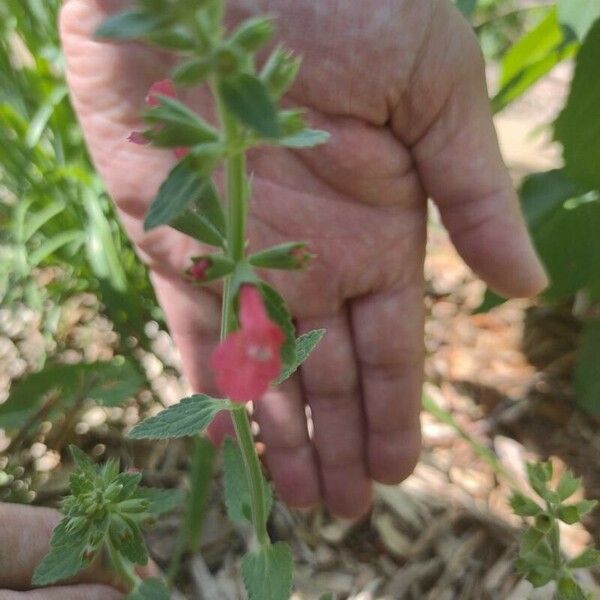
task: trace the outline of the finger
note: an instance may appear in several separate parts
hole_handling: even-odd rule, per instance
[[[351,307],[352,325],[367,425],[367,462],[370,474],[373,479],[385,484],[398,484],[411,474],[418,460],[420,451],[420,413],[424,355],[423,346],[424,313],[423,309],[422,254],[415,246],[415,253],[419,255],[408,281],[400,283],[393,289],[354,300]]]
[[[305,408],[299,379],[296,375],[276,389],[271,390],[256,403],[254,416],[260,427],[261,440],[266,446],[266,463],[279,495],[284,502],[296,508],[308,508],[319,503],[320,497],[318,468],[314,451],[308,432]]]
[[[323,340],[302,368],[302,382],[306,400],[310,406],[314,427],[314,441],[319,463],[323,496],[328,509],[337,516],[356,519],[369,509],[371,498],[371,485],[365,464],[363,414],[360,399],[352,341],[346,310],[329,317],[304,319],[298,322],[300,334],[310,330],[323,328],[328,331]]]
[[[114,588],[108,586],[97,584],[79,584],[81,585],[62,586],[58,586],[50,588],[44,588],[23,592],[19,592],[7,590],[0,590],[0,600],[118,600],[123,598],[123,594]]]
[[[394,131],[411,146],[424,187],[440,208],[443,221],[456,247],[468,264],[497,292],[504,296],[529,296],[540,292],[548,282],[546,276],[529,238],[514,189],[500,153],[491,115],[485,78],[484,64],[477,41],[469,26],[449,2],[436,3],[436,13],[413,78],[409,83],[412,105],[408,113],[405,108],[396,112],[393,122]]]

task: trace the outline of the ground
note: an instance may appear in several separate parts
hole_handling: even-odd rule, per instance
[[[527,490],[524,475],[525,460],[552,457],[557,475],[567,467],[584,477],[586,497],[600,498],[600,440],[598,421],[575,410],[571,379],[579,330],[568,309],[551,310],[527,301],[513,301],[487,314],[473,314],[485,290],[457,256],[433,214],[427,263],[426,405],[429,410],[423,413],[424,451],[414,475],[398,488],[377,487],[373,513],[358,524],[334,520],[320,510],[300,515],[277,503],[270,527],[273,538],[290,540],[296,557],[296,599],[316,600],[324,590],[353,600],[398,599],[463,600],[551,598],[549,589],[532,596],[531,586],[516,573],[513,566],[522,522],[511,514],[507,501],[511,486]],[[188,442],[134,446],[122,439],[122,429],[138,421],[140,412],[158,409],[147,392],[123,409],[85,408],[75,420],[65,417],[53,426],[44,425],[32,444],[23,446],[0,435],[0,472],[10,460],[11,482],[0,481],[0,495],[52,506],[66,490],[67,468],[60,461],[66,443],[79,443],[100,460],[108,454],[121,456],[123,463],[145,468],[146,483],[166,487],[183,486],[189,447]],[[503,151],[516,182],[527,172],[553,167],[560,158],[543,127],[561,105],[569,73],[568,67],[556,73],[497,120]],[[242,597],[238,566],[247,532],[233,528],[223,516],[220,486],[216,486],[206,523],[199,554],[187,562],[179,585],[183,596],[209,600],[237,600]],[[22,307],[0,311],[0,402],[5,397],[11,381],[34,369],[42,351],[55,352],[53,342],[43,335],[39,315]],[[99,314],[96,299],[90,295],[73,297],[62,311],[60,329],[61,357],[68,361],[109,359],[116,340],[111,323]],[[139,352],[155,393],[166,406],[173,403],[186,393],[186,384],[177,373],[178,359],[168,335],[151,322],[146,329],[153,342],[152,352]],[[148,536],[154,559],[164,568],[172,554],[179,514],[164,519]],[[564,528],[563,551],[575,556],[589,542],[600,543],[600,524],[591,516],[583,526]],[[592,573],[582,571],[582,582],[591,589],[596,584]]]

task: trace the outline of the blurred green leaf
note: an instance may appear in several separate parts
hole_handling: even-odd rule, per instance
[[[567,36],[558,23],[556,8],[552,7],[548,12],[547,16],[533,29],[529,31],[504,54],[501,61],[500,89],[492,100],[492,104],[494,112],[500,111],[528,90],[560,62],[574,56],[579,45]]]
[[[278,142],[279,145],[292,148],[303,148],[312,147],[326,143],[330,138],[330,134],[325,131],[310,129],[306,129],[298,133],[281,138]]]
[[[296,355],[296,359],[289,367],[285,369],[277,380],[277,384],[281,384],[292,376],[307,359],[316,348],[326,334],[326,330],[322,329],[318,329],[304,334],[297,339],[295,351]]]
[[[28,375],[11,388],[8,399],[0,407],[0,428],[15,429],[22,427],[40,408],[45,398],[54,391],[59,395],[52,409],[45,418],[52,418],[58,413],[72,406],[79,396],[90,397],[101,403],[106,400],[110,406],[116,405],[119,398],[121,403],[136,392],[144,381],[130,362],[122,358],[118,358],[112,361],[91,363],[65,364],[48,364],[42,371]],[[126,380],[121,379],[124,375]]]
[[[148,500],[150,504],[147,512],[157,516],[171,512],[180,507],[183,503],[184,499],[184,495],[182,491],[178,489],[168,489],[148,488],[140,487],[136,494],[136,498],[140,498]]]
[[[124,600],[170,600],[171,596],[166,584],[162,580],[155,578],[151,578],[143,581],[137,589],[126,596]]]
[[[600,373],[599,368],[600,346],[600,322],[596,321],[586,324],[579,348],[578,357],[575,375],[575,381],[577,396],[577,405],[584,410],[592,414],[596,415],[600,414]]]
[[[296,362],[296,343],[295,330],[291,316],[281,295],[272,287],[265,283],[261,283],[259,287],[264,300],[267,312],[269,316],[283,331],[285,339],[281,352],[282,360],[282,366],[284,371],[292,367]]]
[[[102,39],[108,39],[120,41],[136,40],[144,38],[159,29],[166,19],[155,14],[150,14],[140,10],[128,10],[112,15],[105,19],[95,32],[96,37]]]
[[[219,85],[221,95],[228,110],[245,124],[266,138],[277,138],[280,134],[277,109],[264,83],[256,77],[245,73],[241,73],[233,77],[223,79]]]
[[[214,184],[210,179],[203,179],[201,183],[198,179],[199,186],[196,193],[191,200],[192,204],[181,213],[170,221],[169,225],[175,229],[193,238],[217,247],[224,247],[226,238],[225,215]]]
[[[555,138],[563,144],[563,153],[566,173],[577,182],[600,190],[600,170],[597,165],[600,158],[600,120],[598,110],[600,103],[600,77],[598,77],[598,65],[600,61],[600,21],[597,21],[588,34],[578,55],[574,78],[568,100],[555,125]]]
[[[292,592],[293,574],[293,558],[289,546],[282,541],[269,546],[264,546],[255,552],[251,552],[245,555],[242,561],[241,571],[245,586],[248,593],[249,600],[289,600]]]
[[[562,206],[567,200],[581,196],[590,190],[569,179],[562,169],[557,169],[546,172],[534,173],[526,177],[522,183],[520,193],[521,205],[529,227],[533,231],[542,224],[545,218],[551,215],[554,211]]]
[[[560,23],[570,28],[580,40],[583,40],[597,19],[600,18],[600,0],[558,0],[558,15]]]
[[[478,4],[478,0],[454,0],[457,7],[466,17],[470,17],[474,12]]]
[[[219,139],[218,132],[193,111],[176,99],[159,95],[160,105],[150,109],[145,113],[144,118],[148,123],[157,125],[156,129],[145,133],[156,146],[169,148],[184,147],[189,147],[199,144],[214,142]]]
[[[594,548],[588,548],[567,563],[568,567],[573,569],[586,568],[592,568],[600,566],[600,551]]]

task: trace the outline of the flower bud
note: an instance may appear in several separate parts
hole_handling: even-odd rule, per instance
[[[252,52],[263,46],[273,36],[274,30],[273,22],[271,17],[256,17],[244,21],[233,34],[228,42],[248,52]]]
[[[219,49],[218,49],[215,55],[215,63],[216,69],[221,76],[228,76],[235,75],[238,71],[242,63],[242,60],[239,54],[234,47],[225,46]]]
[[[115,482],[111,482],[104,492],[104,499],[109,502],[112,502],[116,500],[120,494],[123,488],[123,485]]]
[[[295,135],[305,130],[306,126],[302,110],[284,110],[279,112],[278,119],[281,131],[283,137]]]
[[[235,268],[235,262],[228,257],[222,254],[212,254],[210,255],[193,258],[193,265],[187,270],[186,274],[196,283],[203,284],[219,279],[232,273]]]
[[[249,257],[250,264],[259,268],[293,270],[304,268],[307,264],[314,256],[306,251],[306,245],[303,243],[287,243],[264,250]]]
[[[140,513],[144,512],[149,508],[150,504],[148,500],[141,498],[135,498],[121,501],[118,506],[120,512],[129,513]]]
[[[262,80],[267,86],[271,94],[278,99],[291,87],[297,75],[300,65],[300,59],[296,58],[293,53],[285,51],[281,48],[277,48],[272,54],[263,68],[260,76]]]

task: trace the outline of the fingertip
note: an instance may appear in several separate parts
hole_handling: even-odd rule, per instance
[[[368,449],[368,455],[369,473],[374,481],[386,485],[395,485],[399,484],[411,475],[419,461],[421,450],[421,435],[419,429],[411,429],[369,434]]]
[[[325,503],[327,508],[332,515],[338,518],[356,520],[366,515],[371,510],[373,492],[372,483],[363,469],[355,465],[345,468],[337,467],[332,471],[323,473]]]

